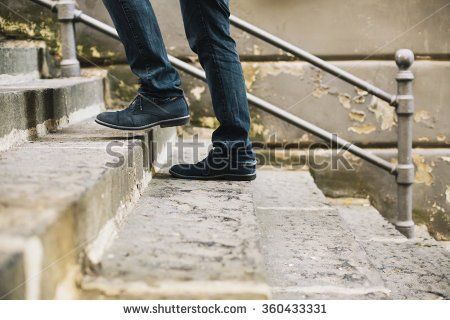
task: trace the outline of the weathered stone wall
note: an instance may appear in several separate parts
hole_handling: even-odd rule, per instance
[[[418,61],[414,68],[417,78],[415,86],[418,111],[415,118],[415,145],[425,147],[434,146],[447,147],[450,143],[449,127],[445,122],[450,112],[446,104],[449,93],[445,89],[450,79],[449,27],[450,23],[450,9],[445,0],[422,1],[418,0],[381,1],[373,0],[348,0],[340,1],[324,0],[310,1],[237,0],[231,1],[233,13],[313,53],[331,61],[390,92],[395,92],[395,66],[393,62],[393,55],[397,48],[406,47],[415,51]],[[237,41],[244,65],[245,74],[249,91],[350,140],[361,145],[380,146],[394,146],[396,120],[390,107],[376,99],[306,64],[296,61],[279,50],[233,28],[232,32]],[[80,24],[77,28],[79,60],[84,64],[93,64],[101,67],[113,63],[110,76],[112,91],[116,99],[110,103],[124,105],[134,95],[137,81],[128,68],[122,48],[118,42]],[[57,57],[60,51],[54,19],[50,13],[26,0],[14,1],[8,0],[4,3],[12,8],[1,7],[0,30],[10,35],[42,38],[49,42],[52,51]],[[186,42],[177,0],[151,0],[158,16],[169,53],[187,59],[195,59]],[[267,140],[275,134],[277,142],[303,142],[315,141],[312,137],[293,127],[288,126],[273,117],[254,109],[252,134],[255,139]],[[215,126],[208,91],[204,84],[190,77],[184,77],[184,87],[191,104],[193,123],[205,126]],[[107,23],[111,21],[101,1],[77,0],[80,9]]]
[[[327,0],[306,1],[302,0],[249,0],[243,1],[231,0],[232,13],[273,33],[281,36],[287,40],[317,55],[331,59],[361,58],[370,55],[370,59],[391,58],[393,52],[400,47],[408,47],[414,50],[418,56],[426,58],[441,58],[448,59],[450,11],[446,0],[398,0],[394,1],[384,0],[343,0],[339,1]],[[166,43],[170,53],[179,56],[192,56],[184,35],[178,0],[151,0],[159,19]],[[93,58],[114,56],[117,61],[125,61],[122,51],[118,49],[117,43],[86,27],[78,27],[79,39],[86,50]],[[2,2],[20,15],[16,14],[2,6],[0,12],[3,19],[21,24],[26,23],[26,19],[36,22],[38,26],[42,20],[51,17],[46,11],[26,0],[6,0]],[[233,28],[233,33],[238,43],[239,50],[242,56],[254,59],[258,57],[262,59],[280,55],[280,51]],[[80,9],[107,23],[111,21],[101,1],[77,0]]]

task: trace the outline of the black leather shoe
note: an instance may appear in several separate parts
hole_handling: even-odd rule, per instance
[[[256,161],[249,163],[242,164],[238,163],[233,164],[233,162],[220,156],[212,150],[211,150],[207,157],[201,161],[195,164],[179,164],[172,166],[169,172],[174,178],[202,180],[222,180],[245,181],[255,180],[256,176]]]
[[[145,97],[141,95],[137,95],[128,108],[120,111],[112,112],[104,112],[97,115],[95,122],[101,125],[116,129],[125,130],[140,130],[149,129],[156,126],[169,127],[183,125],[189,123],[189,110],[186,101],[184,97],[178,97],[163,99],[154,99]]]

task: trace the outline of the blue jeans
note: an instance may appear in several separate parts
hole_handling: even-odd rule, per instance
[[[213,133],[212,140],[214,147],[232,149],[237,161],[246,163],[254,161],[255,157],[249,138],[250,120],[244,77],[235,42],[230,35],[229,10],[229,0],[180,0],[185,31],[190,47],[199,56],[199,61],[206,73],[207,81],[211,93],[214,111],[220,125]],[[149,0],[103,0],[123,43],[131,70],[139,77],[141,87],[139,92],[145,95],[157,98],[165,98],[183,95],[180,76],[169,61],[157,20]]]

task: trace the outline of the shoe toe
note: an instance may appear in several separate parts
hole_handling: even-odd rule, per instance
[[[172,166],[169,172],[172,176],[177,177],[183,177],[187,178],[190,177],[201,176],[202,174],[202,170],[196,166],[192,164],[178,164],[173,166]]]
[[[98,121],[110,124],[118,124],[117,121],[117,112],[103,112],[99,114],[98,114],[96,118]]]
[[[184,166],[179,164],[175,165],[173,165],[170,169],[170,173],[173,174],[183,174],[188,170],[186,169],[189,169]]]

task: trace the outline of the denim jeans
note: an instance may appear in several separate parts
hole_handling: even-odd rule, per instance
[[[214,111],[220,125],[214,132],[212,137],[213,147],[232,149],[233,159],[244,163],[254,162],[255,156],[249,139],[250,119],[244,77],[235,42],[230,35],[229,10],[229,0],[180,0],[185,31],[190,47],[199,56],[199,61],[206,73],[208,86],[211,93]],[[111,16],[120,38],[124,45],[128,61],[132,71],[138,76],[141,84],[140,93],[155,98],[165,98],[183,95],[180,76],[169,61],[157,20],[149,0],[102,0]]]

